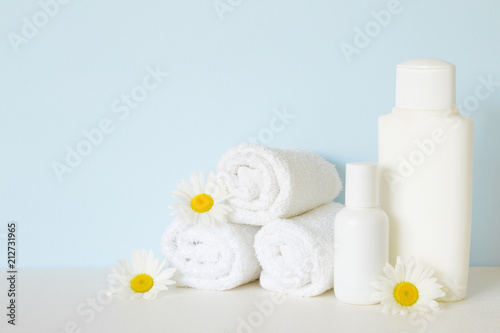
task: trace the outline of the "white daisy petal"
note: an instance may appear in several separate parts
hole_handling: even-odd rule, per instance
[[[203,190],[201,186],[197,176],[196,177],[196,173],[192,173],[190,177],[191,184],[194,191],[197,194],[203,193]]]
[[[436,311],[440,309],[440,305],[437,301],[433,300],[429,302],[429,307],[434,311]]]
[[[196,192],[191,184],[190,184],[184,179],[182,179],[180,184],[177,185],[177,189],[186,193],[188,196],[193,197],[201,192]]]
[[[224,186],[216,183],[217,177],[214,172],[210,172],[205,182],[204,174],[200,172],[198,176],[193,172],[190,177],[191,184],[183,180],[177,185],[177,189],[172,191],[172,196],[180,201],[169,206],[170,209],[173,209],[172,215],[177,215],[187,223],[200,224],[204,226],[227,222],[227,214],[232,211],[232,208],[222,203],[228,196],[227,192]],[[204,194],[210,196],[213,202],[211,206],[192,207],[193,198],[200,194]]]
[[[404,281],[404,265],[402,264],[396,264],[395,268],[395,272],[396,280],[397,281],[399,282]]]
[[[386,277],[394,284],[398,284],[395,271],[393,266],[391,266],[388,262],[383,269],[383,270],[386,275]]]
[[[147,300],[151,300],[155,298],[156,298],[157,294],[158,291],[154,292],[150,292],[144,293],[144,295],[142,297]]]
[[[163,285],[159,285],[155,288],[157,288],[158,292],[168,290],[168,287],[166,285],[162,284]]]
[[[201,192],[206,193],[205,179],[204,174],[205,173],[201,172],[199,174],[198,180],[201,191]]]
[[[108,293],[115,298],[122,299],[135,299],[139,298],[150,299],[156,298],[157,294],[163,290],[167,290],[167,286],[176,282],[170,280],[176,268],[170,268],[162,271],[165,261],[159,262],[159,259],[154,257],[153,251],[148,251],[144,250],[131,252],[131,261],[124,259],[122,261],[118,260],[120,267],[110,267],[112,273],[108,275],[108,280],[109,284]]]
[[[430,278],[434,273],[433,269],[429,267],[425,267],[427,268],[424,268],[422,274],[421,273],[421,278],[422,280]]]
[[[411,273],[409,281],[413,283],[416,283],[421,280],[420,279],[423,271],[423,265],[419,264],[417,264],[413,272]]]
[[[222,204],[218,204],[215,208],[219,210],[225,214],[229,213],[227,212],[232,212],[233,210],[232,208],[226,205]]]
[[[145,259],[145,254],[143,250],[142,250],[138,252],[136,252],[132,251],[131,256],[132,259],[131,264],[134,270],[134,273],[137,274],[144,273],[145,271],[144,263]]]
[[[166,263],[166,262],[165,258],[158,266],[157,264],[156,272],[154,274],[154,278],[158,277],[160,274],[162,270]]]
[[[207,216],[211,216],[213,217],[215,221],[224,222],[226,215],[222,213],[219,209],[215,208],[217,209],[212,209],[210,214]]]
[[[176,270],[176,268],[170,268],[163,270],[159,275],[158,273],[157,280],[161,281],[165,281],[170,279],[173,275],[173,274]]]
[[[421,289],[424,289],[432,287],[433,285],[437,285],[437,279],[435,278],[430,278],[423,280],[418,283],[414,284],[417,286]]]
[[[154,262],[155,258],[152,250],[148,250],[150,251],[145,251],[143,256],[144,260],[143,263],[144,271],[146,271],[151,272],[150,268],[154,265]]]
[[[176,284],[176,281],[172,280],[167,280],[163,283],[166,285],[171,285]]]
[[[413,257],[411,257],[406,267],[405,268],[404,277],[404,281],[410,281],[411,276],[413,271],[415,267],[415,262]]]
[[[381,281],[376,281],[369,283],[376,289],[382,291],[384,290],[386,285]]]
[[[140,293],[131,293],[128,298],[130,300],[138,299],[143,297],[144,294]]]
[[[172,197],[185,202],[186,203],[190,203],[192,199],[192,197],[185,191],[176,190],[172,190]]]
[[[209,225],[208,217],[207,214],[199,214],[199,222],[198,222],[201,226],[205,226]]]
[[[380,302],[383,313],[388,313],[405,315],[409,313],[424,313],[439,310],[439,303],[434,300],[440,297],[444,294],[441,285],[437,283],[437,279],[432,276],[434,271],[430,267],[425,267],[420,264],[416,264],[414,259],[411,257],[407,263],[404,263],[399,256],[395,267],[388,264],[383,268],[384,276],[378,276],[377,280],[370,284],[378,291],[373,293],[373,298]]]
[[[125,270],[128,275],[133,275],[134,273],[133,267],[132,266],[128,260],[124,259],[120,260],[122,261],[118,260],[118,262],[123,269]]]
[[[205,188],[205,193],[206,193],[214,197],[216,187],[215,182],[215,174],[214,172],[210,172],[208,176]]]
[[[193,224],[198,225],[200,224],[200,216],[201,214],[194,212],[195,213],[188,215],[190,216],[188,222]]]
[[[127,276],[115,276],[111,279],[108,279],[108,282],[115,285],[128,286],[130,283],[131,278],[130,278]]]

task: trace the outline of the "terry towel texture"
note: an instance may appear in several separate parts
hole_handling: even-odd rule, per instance
[[[328,162],[316,153],[300,149],[281,149],[246,143],[237,146],[228,151],[219,161],[217,168],[219,178],[226,184],[228,192],[233,196],[227,200],[233,211],[229,216],[229,220],[234,223],[257,225],[264,225],[278,218],[287,218],[299,215],[321,205],[332,201],[341,192],[342,184],[334,165]]]
[[[260,276],[261,268],[255,255],[253,244],[255,235],[259,227],[225,223],[215,226],[197,226],[190,223],[186,223],[177,217],[167,228],[162,238],[161,245],[162,253],[172,266],[177,268],[177,285],[206,290],[227,290],[255,280]]]
[[[288,219],[278,219],[263,227],[256,235],[254,245],[258,259],[263,269],[260,278],[260,283],[262,287],[268,290],[281,292],[297,296],[315,296],[333,288],[333,230],[335,214],[345,206],[333,202],[321,206],[302,215]]]

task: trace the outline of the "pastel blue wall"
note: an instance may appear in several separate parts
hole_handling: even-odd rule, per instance
[[[168,206],[174,201],[169,195],[177,182],[194,171],[212,171],[221,155],[229,148],[254,136],[270,146],[297,146],[316,151],[339,166],[343,178],[345,162],[377,159],[377,116],[389,112],[394,103],[395,64],[421,56],[442,58],[457,65],[457,101],[475,121],[474,194],[471,265],[500,266],[500,149],[500,1],[372,1],[246,1],[242,0],[168,1],[73,1],[55,6],[53,0],[2,2],[0,13],[0,85],[0,142],[1,162],[0,185],[0,232],[5,241],[6,223],[11,220],[18,221],[19,263],[22,267],[42,267],[105,266],[139,248],[152,248],[158,255],[160,236],[170,221]],[[82,131],[98,128],[99,124],[108,132],[91,147],[81,144],[79,149],[90,152],[75,167],[61,171],[61,182],[52,168],[55,161],[66,165],[67,147],[74,150],[85,137]],[[270,137],[267,129],[276,112],[285,112],[295,116]],[[369,39],[357,40],[357,49],[347,56],[340,47],[356,47],[356,29],[371,29]],[[132,92],[142,101],[132,108],[121,101],[122,95]],[[385,25],[375,24],[374,12],[391,9],[393,14],[378,17]],[[157,81],[147,79],[148,71],[158,71]],[[474,96],[479,88],[482,100]]]

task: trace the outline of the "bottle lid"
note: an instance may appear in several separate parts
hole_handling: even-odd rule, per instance
[[[433,58],[418,58],[401,63],[397,65],[396,82],[396,97],[395,106],[398,108],[424,110],[432,110],[453,109],[456,107],[455,84],[455,66],[447,61]]]
[[[345,201],[346,206],[362,208],[377,207],[379,204],[377,163],[367,162],[359,162],[355,163],[346,163],[346,178]]]

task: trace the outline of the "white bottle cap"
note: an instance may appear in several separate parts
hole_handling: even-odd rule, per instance
[[[455,84],[455,66],[452,64],[443,60],[431,58],[416,58],[397,65],[396,84],[396,97],[395,106],[398,108],[410,109],[431,110],[454,109],[456,107]]]
[[[379,205],[378,190],[378,183],[377,164],[369,162],[359,162],[355,163],[346,163],[346,178],[345,201],[345,205],[349,207],[356,207],[361,208],[376,207]]]

